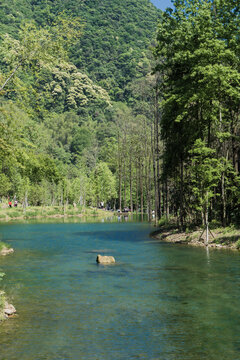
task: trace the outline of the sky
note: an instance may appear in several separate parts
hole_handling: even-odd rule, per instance
[[[151,0],[154,5],[159,8],[163,10],[164,10],[168,7],[173,7],[171,1],[172,0]]]

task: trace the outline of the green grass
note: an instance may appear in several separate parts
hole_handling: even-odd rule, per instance
[[[20,206],[17,208],[0,208],[0,222],[9,220],[14,219],[29,219],[39,217],[43,218],[46,217],[53,217],[58,215],[73,216],[78,216],[80,213],[84,216],[109,216],[109,212],[102,210],[94,208],[86,208],[82,206],[78,206],[74,207],[71,205],[61,206],[30,206],[25,209]]]
[[[5,243],[1,241],[0,242],[0,252],[3,248],[7,248],[8,249],[12,247],[10,245]]]
[[[22,211],[11,209],[13,210],[8,212],[8,216],[11,218],[13,218],[17,217],[22,216]]]
[[[216,237],[212,240],[212,243],[229,246],[231,247],[235,247],[240,250],[240,229],[233,225],[223,228],[224,227],[215,227],[214,230],[213,230]],[[212,227],[209,228],[213,229]]]

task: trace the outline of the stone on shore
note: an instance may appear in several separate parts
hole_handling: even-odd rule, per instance
[[[96,260],[97,263],[104,264],[111,264],[115,263],[115,258],[112,256],[101,256],[103,255],[98,254]]]
[[[0,255],[1,255],[5,256],[14,252],[14,249],[12,248],[3,247],[1,251],[0,250]]]

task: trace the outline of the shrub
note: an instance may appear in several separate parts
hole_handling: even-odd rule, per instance
[[[239,251],[240,249],[240,240],[239,238],[236,242],[236,247]]]
[[[10,248],[11,246],[10,245],[5,243],[1,241],[0,242],[0,251],[4,248]],[[0,279],[0,281],[2,276],[1,275],[3,273],[0,273]]]

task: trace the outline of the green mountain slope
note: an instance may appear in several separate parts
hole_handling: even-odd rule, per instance
[[[79,185],[84,194],[84,202],[96,203],[95,190],[95,180],[96,169],[105,168],[99,161],[107,163],[115,177],[114,181],[109,180],[115,187],[110,193],[116,198],[116,180],[119,167],[117,163],[117,141],[128,121],[136,132],[146,121],[146,116],[151,117],[148,89],[152,77],[144,78],[151,71],[149,47],[154,38],[159,12],[148,0],[108,0],[102,1],[84,0],[2,0],[0,4],[1,21],[0,26],[0,88],[14,71],[14,75],[0,93],[0,156],[2,163],[0,170],[0,196],[16,196],[22,202],[27,202],[27,194],[33,204],[37,204],[79,200]],[[61,46],[65,34],[63,29],[68,23],[69,30],[78,18],[84,26],[79,37],[72,40],[64,50]],[[140,148],[136,147],[136,153],[141,156]],[[57,31],[60,22],[61,31]],[[125,192],[128,185],[125,180]],[[123,143],[127,141],[125,136]]]
[[[12,2],[5,0],[1,6],[2,17],[4,24],[0,28],[1,33],[9,30],[12,34],[23,18],[32,18],[41,26],[50,25],[55,22],[57,17],[61,14],[80,17],[84,24],[84,28],[82,36],[77,45],[72,48],[70,57],[72,62],[80,69],[88,74],[92,80],[97,82],[108,91],[113,99],[124,101],[130,96],[126,89],[126,85],[135,78],[145,74],[149,69],[149,59],[145,56],[149,46],[154,36],[159,12],[152,4],[149,0],[107,0],[103,1],[89,0],[66,0],[62,1],[58,0],[53,1],[47,0],[31,0],[27,1],[19,0]],[[10,16],[12,21],[8,21]]]

